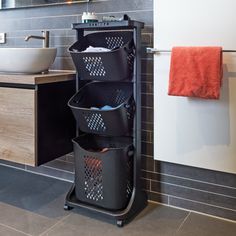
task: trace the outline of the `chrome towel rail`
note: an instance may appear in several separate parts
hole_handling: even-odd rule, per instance
[[[154,48],[148,48],[150,47],[146,48],[146,52],[152,54],[169,53],[171,53],[171,50],[162,50]],[[236,50],[223,50],[223,52],[236,53]]]

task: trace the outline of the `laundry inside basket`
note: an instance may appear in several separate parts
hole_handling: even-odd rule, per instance
[[[109,52],[112,50],[104,47],[96,47],[90,46],[88,47],[83,51],[81,52]]]
[[[104,106],[100,108],[96,107],[91,107],[92,110],[99,110],[108,111],[112,109],[114,109],[114,107],[107,105]]]

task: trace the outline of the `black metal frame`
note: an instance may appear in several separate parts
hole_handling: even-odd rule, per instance
[[[90,211],[99,213],[106,216],[111,217],[116,220],[117,226],[123,226],[124,223],[127,223],[133,218],[142,210],[144,209],[147,204],[147,198],[146,193],[142,190],[141,181],[141,30],[144,26],[144,23],[136,21],[128,20],[124,20],[122,21],[106,22],[84,23],[78,23],[72,24],[72,29],[77,30],[77,40],[83,37],[85,31],[112,30],[131,30],[133,31],[135,46],[136,50],[134,63],[133,86],[134,98],[136,105],[136,109],[134,123],[133,135],[133,139],[135,151],[134,155],[133,180],[133,191],[128,206],[124,210],[118,211],[111,211],[107,210],[81,202],[75,196],[75,185],[73,185],[66,198],[64,209],[69,210],[74,207],[81,207]],[[80,87],[80,79],[77,72],[76,81],[76,90],[78,91]]]

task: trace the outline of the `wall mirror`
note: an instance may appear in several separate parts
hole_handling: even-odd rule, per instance
[[[92,0],[0,0],[0,9],[9,9],[20,8],[33,7],[46,6],[64,4],[69,4],[86,2],[90,2]]]

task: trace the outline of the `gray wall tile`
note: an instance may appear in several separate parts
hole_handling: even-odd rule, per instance
[[[161,162],[156,161],[155,164],[155,170],[160,173],[165,173],[171,175],[183,177],[197,180],[216,184],[236,188],[236,175],[232,174],[215,171],[192,167],[174,164],[173,163]]]
[[[165,183],[161,182],[151,181],[151,191],[155,192],[164,193],[168,195],[174,196],[182,198],[189,199],[199,202],[205,203],[217,206],[234,210],[236,210],[236,198],[217,194],[209,192],[197,190],[197,189],[183,187],[181,186],[170,184]]]
[[[150,191],[150,180],[145,179],[141,179],[142,183],[142,189],[148,191]]]
[[[72,22],[76,23],[77,21],[77,16],[55,16],[57,17],[52,17],[36,18],[32,18],[30,21],[30,29],[34,29],[32,30],[39,29],[39,30],[44,29],[65,29],[65,28],[69,29],[71,28],[71,24]]]
[[[160,193],[154,192],[146,191],[148,196],[148,199],[153,201],[165,204],[168,204],[169,203],[168,196]]]
[[[142,130],[142,140],[150,143],[153,143],[153,131]],[[153,166],[154,168],[154,164],[153,162]]]
[[[143,81],[142,84],[142,93],[153,94],[153,83],[151,82],[146,82],[142,80]],[[145,76],[145,78],[147,77],[149,76]]]
[[[141,162],[141,168],[144,170],[153,171],[154,169],[154,162],[153,158],[147,157],[142,157]],[[144,175],[142,176],[148,179],[152,179],[148,177],[150,176],[146,176]]]
[[[154,132],[153,131],[153,123],[151,122],[144,122],[143,120],[142,125],[142,130],[146,130]]]
[[[227,196],[236,198],[236,188],[230,188],[226,186],[218,185],[213,184],[205,182],[200,182],[196,180],[195,180],[180,178],[176,176],[169,176],[164,174],[154,173],[150,171],[143,171],[143,177],[147,179],[153,180],[159,182],[172,184],[184,187],[191,188],[198,190],[201,190],[217,194],[219,194]],[[148,170],[148,168],[147,168],[143,170]]]
[[[142,152],[142,154],[150,156],[153,156],[153,144],[152,143],[142,142],[142,148],[141,146]]]
[[[150,123],[153,123],[153,108],[147,107],[142,107],[142,112],[141,110],[142,114],[142,121]]]
[[[142,106],[144,107],[148,107],[153,108],[154,102],[154,100],[152,99],[154,99],[152,94],[142,94]]]
[[[104,13],[109,12],[121,12],[123,13],[129,11],[135,11],[151,10],[152,12],[153,6],[153,0],[144,0],[146,1],[140,0],[134,0],[130,1],[124,0],[119,0],[119,4],[117,4],[117,0],[108,0],[108,1],[91,4],[89,6],[89,10],[91,11]]]
[[[58,159],[54,160],[43,165],[46,167],[47,167],[58,170],[62,170],[73,174],[75,172],[74,163],[69,162]]]
[[[144,75],[149,74],[147,75],[153,74],[153,59],[147,59],[149,60],[145,59],[142,59],[142,74]]]
[[[72,182],[74,181],[74,174],[69,172],[66,172],[62,170],[52,169],[54,168],[49,168],[45,166],[36,167],[26,166],[26,170],[31,172],[34,173],[43,175],[47,176],[51,176],[51,177],[67,181]]]

